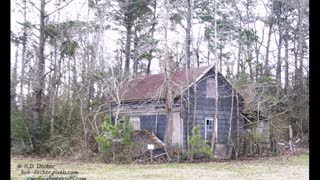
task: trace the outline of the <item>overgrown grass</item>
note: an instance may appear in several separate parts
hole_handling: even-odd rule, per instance
[[[11,164],[11,175],[12,179],[23,179],[26,177],[38,177],[32,174],[26,175],[21,175],[21,169],[26,170],[24,167],[18,169],[18,165],[31,164],[50,164],[55,166],[55,170],[77,171],[80,173],[75,177],[90,179],[213,179],[211,178],[218,179],[309,179],[309,154],[303,154],[298,156],[284,157],[277,157],[268,159],[256,160],[235,161],[200,163],[189,164],[185,163],[177,164],[178,163],[156,164],[143,165],[139,164],[125,165],[120,165],[97,163],[89,163],[41,159],[21,158],[13,157]],[[57,175],[53,177],[69,177],[67,176]],[[54,169],[46,169],[49,170],[54,170]],[[43,170],[39,168],[38,170]]]

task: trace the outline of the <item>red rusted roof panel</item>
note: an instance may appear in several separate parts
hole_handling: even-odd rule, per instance
[[[164,79],[164,74],[154,74],[152,75],[147,75],[141,76],[130,81],[129,82],[128,87],[124,95],[122,100],[125,101],[139,100],[146,99],[161,97],[163,97]],[[174,84],[174,89],[177,93],[184,88],[187,87],[187,79],[186,70],[182,70],[184,71],[177,71],[173,73],[173,77],[172,77]],[[210,66],[204,66],[206,67],[202,67],[191,69],[189,69],[188,72],[189,84],[190,84],[206,71],[209,67]]]

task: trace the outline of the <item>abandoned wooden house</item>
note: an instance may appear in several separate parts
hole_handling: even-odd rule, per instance
[[[201,138],[210,144],[212,131],[215,130],[217,140],[217,144],[226,144],[230,125],[230,117],[231,119],[231,131],[234,136],[237,129],[243,131],[243,122],[238,115],[243,111],[243,98],[237,93],[232,94],[232,85],[218,72],[218,94],[219,98],[218,103],[218,113],[217,128],[214,127],[215,99],[216,95],[215,90],[215,75],[213,66],[207,66],[192,69],[174,72],[172,78],[174,84],[173,89],[175,93],[173,113],[173,135],[172,139],[174,144],[179,144],[183,152],[186,152],[187,146],[187,124],[189,121],[189,130],[191,135],[193,123],[200,126]],[[111,100],[110,103],[110,114],[113,124],[117,118],[115,117],[127,116],[135,130],[146,130],[152,133],[161,140],[164,140],[166,125],[166,114],[164,94],[164,74],[153,74],[139,77],[129,81],[126,89],[120,92],[121,101]],[[121,107],[119,104],[121,102]]]

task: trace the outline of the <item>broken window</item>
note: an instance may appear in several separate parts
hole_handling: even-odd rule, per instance
[[[214,124],[213,117],[206,117],[205,120],[205,141],[209,141],[211,140],[213,128]]]
[[[213,78],[207,78],[206,85],[206,97],[209,98],[215,98],[215,79]]]
[[[130,123],[131,125],[133,130],[140,130],[140,117],[138,116],[131,116],[130,119]]]

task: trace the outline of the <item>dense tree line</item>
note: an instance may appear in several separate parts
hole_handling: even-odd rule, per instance
[[[19,14],[22,18],[14,22],[11,34],[11,45],[15,51],[11,56],[11,136],[12,150],[17,153],[25,153],[48,154],[54,156],[75,156],[88,157],[98,151],[98,145],[94,138],[101,135],[100,124],[107,111],[105,98],[112,95],[121,106],[121,95],[119,90],[126,86],[126,81],[140,75],[155,73],[156,69],[165,73],[167,93],[167,111],[170,115],[172,95],[170,91],[172,71],[214,64],[218,70],[234,84],[236,89],[244,96],[247,110],[256,111],[270,119],[272,127],[273,142],[288,139],[288,124],[293,127],[295,137],[301,139],[305,143],[309,143],[309,90],[309,49],[308,45],[309,39],[309,1],[305,0],[230,0],[165,0],[161,1],[151,0],[93,0],[85,1],[80,6],[87,10],[81,12],[85,18],[64,18],[76,0],[63,1],[57,0],[42,1],[24,0],[16,0],[14,13]],[[106,38],[108,33],[116,33],[118,37],[116,41]],[[166,143],[170,144],[170,139],[166,139]],[[34,15],[37,20],[30,20]]]

